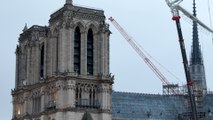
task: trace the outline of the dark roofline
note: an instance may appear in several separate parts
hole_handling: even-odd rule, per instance
[[[113,93],[117,94],[115,93],[120,94],[124,94],[131,95],[129,94],[133,95],[144,96],[187,96],[184,94],[171,95],[157,94],[143,93],[129,92],[115,91],[113,91]]]
[[[56,11],[50,15],[50,22],[53,18],[54,19],[59,16],[62,12],[66,10],[77,11],[83,13],[96,14],[94,15],[102,16],[104,15],[104,11],[101,9],[84,6],[76,5],[69,4],[65,4],[64,6]]]
[[[28,38],[29,35],[31,35],[32,31],[42,31],[43,32],[49,29],[50,28],[46,26],[34,25],[32,26],[28,29],[24,31],[22,31],[24,32],[20,34],[19,41],[21,41],[26,38]]]

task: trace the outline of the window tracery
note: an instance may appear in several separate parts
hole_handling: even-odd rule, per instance
[[[77,83],[76,88],[76,107],[85,108],[98,108],[100,107],[99,102],[97,98],[98,92],[97,93],[98,89],[97,85],[93,84],[83,83]],[[84,95],[84,97],[81,96]]]

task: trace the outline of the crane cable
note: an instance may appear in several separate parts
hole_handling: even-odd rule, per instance
[[[213,28],[212,25],[212,20],[211,11],[210,4],[210,0],[208,0],[208,13],[209,15],[210,27]],[[212,45],[213,43],[213,33],[211,34],[212,38]]]
[[[169,70],[163,65],[149,54],[136,40],[132,39],[139,47],[143,52],[144,50],[144,54],[145,52],[147,56],[148,54],[149,59],[150,58],[162,68],[168,73],[176,79],[176,80],[180,81],[180,78],[179,78]]]

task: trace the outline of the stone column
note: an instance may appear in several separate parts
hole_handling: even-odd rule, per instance
[[[48,77],[52,76],[52,66],[53,58],[52,58],[54,50],[53,52],[52,48],[54,43],[53,42],[52,40],[51,42],[52,38],[49,39],[46,39],[45,46],[45,52],[46,50],[45,55],[45,70],[46,72],[45,77],[47,77],[48,75]]]
[[[69,49],[70,45],[69,47],[70,43],[70,29],[69,28],[65,28],[64,30],[63,39],[63,71],[68,72],[68,66],[69,56],[70,58],[69,53],[70,52]]]
[[[97,36],[97,68],[96,66],[98,74],[101,74],[101,76],[103,72],[102,69],[102,34],[100,31]]]
[[[104,63],[104,67],[105,65],[104,70],[104,74],[107,75],[109,74],[109,34],[111,33],[107,32],[105,33],[104,46],[104,53],[105,53],[104,57],[105,55],[104,60],[105,60]]]
[[[15,103],[16,98],[14,96],[13,98],[13,102],[12,100],[13,106],[13,110],[12,117],[13,119],[16,115],[16,101]]]
[[[64,100],[65,100],[64,97],[65,92],[64,91],[63,89],[64,85],[62,84],[64,84],[62,80],[60,80],[56,82],[56,90],[57,88],[56,97],[56,108],[59,109],[64,109],[62,108],[66,107]]]
[[[74,28],[70,29],[70,38],[69,42],[70,40],[69,52],[70,50],[69,55],[69,60],[68,63],[69,61],[68,67],[69,65],[69,71],[73,73],[75,72],[74,69]]]
[[[19,83],[19,49],[18,51],[19,47],[17,45],[16,54],[16,69],[15,82],[15,88],[17,88]]]
[[[81,74],[83,75],[87,75],[87,35],[84,29],[82,32],[81,30]]]
[[[98,54],[99,56],[99,43],[98,45],[99,41],[99,38],[98,33],[95,33],[93,37],[94,37],[94,44],[93,42],[94,46],[94,49],[93,47],[94,53],[94,57],[93,55],[94,63],[94,75],[97,75],[99,71],[98,68],[99,64],[98,60],[99,60]]]
[[[56,115],[55,120],[64,120],[63,113],[61,112],[57,112]]]
[[[50,71],[50,76],[51,76],[55,75],[58,71],[58,45],[59,47],[58,41],[58,37],[57,36],[53,36],[51,39],[51,46],[47,49],[50,49],[52,52],[51,57],[48,58],[48,62],[50,58],[52,62],[52,63],[50,67],[49,68],[51,72]]]
[[[101,120],[112,120],[112,115],[109,113],[104,113],[100,114],[101,116]]]
[[[74,108],[75,106],[75,81],[73,80],[68,80],[67,83],[67,88],[66,86],[67,90],[67,98],[68,96],[67,100],[69,100],[67,102],[68,106]]]
[[[26,53],[27,55],[26,59],[27,57],[27,64],[26,77],[27,81],[29,85],[31,84],[30,73],[30,66],[31,68],[30,59],[30,53],[31,49],[28,45],[26,52],[28,53]]]
[[[112,120],[111,109],[111,92],[110,94],[111,90],[111,86],[108,84],[102,84],[101,87],[101,109],[105,110],[104,111],[104,112],[100,114],[101,120]]]
[[[42,115],[40,118],[40,120],[48,120],[48,117],[46,115]]]
[[[35,57],[35,46],[32,46],[30,56],[30,67],[31,65],[30,70],[30,79],[33,85],[34,83],[35,85],[35,76],[34,78],[35,70],[34,72],[35,68],[35,60],[32,58]]]
[[[100,89],[100,93],[99,100],[101,107],[101,109],[106,109],[106,99],[107,101],[106,96],[104,85],[105,84],[102,84]]]
[[[34,64],[33,73],[34,82],[36,83],[40,81],[40,64],[41,50],[39,47],[39,43],[37,42],[36,41],[34,48],[34,53],[32,59],[34,59],[34,63],[32,64]],[[45,76],[46,72],[45,74],[46,70],[45,72],[45,66],[44,69],[44,78]],[[44,49],[46,49],[45,45],[44,44]],[[44,59],[46,59],[45,57]]]
[[[23,113],[25,116],[27,112],[28,114],[28,106],[29,102],[28,104],[29,97],[28,99],[29,95],[29,93],[25,92],[24,94],[24,98],[23,109]]]
[[[111,108],[111,85],[107,84],[102,84],[101,87],[100,99],[101,103],[101,108],[107,110],[105,109],[110,110]]]
[[[58,44],[59,48],[58,52],[59,52],[58,57],[58,61],[59,65],[58,63],[59,71],[60,72],[64,72],[65,70],[65,57],[66,55],[64,50],[65,48],[64,49],[65,45],[65,37],[64,39],[65,35],[65,28],[61,28],[63,29],[60,29],[59,37],[58,41],[59,39],[59,44],[58,42],[59,46]]]
[[[100,43],[100,59],[99,57],[100,61],[100,62],[99,66],[100,64],[99,68],[100,66],[100,71],[103,75],[104,73],[104,66],[105,68],[104,63],[104,39],[105,37],[103,32],[101,32],[100,35],[100,41],[99,39]]]
[[[41,90],[41,112],[45,111],[45,87],[42,87]]]

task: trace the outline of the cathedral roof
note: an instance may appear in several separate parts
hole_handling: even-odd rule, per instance
[[[187,108],[187,104],[188,100],[186,95],[174,95],[146,94],[135,93],[115,92],[115,90],[112,94],[112,116],[114,120],[145,120],[149,119],[158,120],[175,120],[178,118],[180,118],[181,114],[186,113],[188,109]],[[212,98],[213,100],[213,94],[208,94],[204,99],[204,103],[205,103],[204,107],[205,113],[207,117],[212,117],[210,116],[213,112],[213,103]]]

